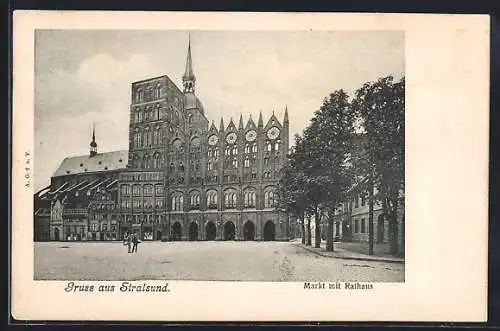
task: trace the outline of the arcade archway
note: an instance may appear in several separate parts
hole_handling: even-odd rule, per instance
[[[198,240],[198,227],[197,223],[193,222],[192,222],[189,227],[189,240],[194,241]]]
[[[233,222],[229,221],[225,223],[224,228],[224,240],[235,240],[235,226]]]
[[[244,240],[246,241],[250,241],[255,240],[255,228],[254,224],[250,221],[247,221],[244,226]]]
[[[206,236],[206,240],[207,240],[211,241],[216,239],[216,227],[214,223],[210,221],[210,222],[207,223],[205,228]]]
[[[263,237],[264,237],[264,241],[274,241],[275,239],[275,226],[273,222],[271,221],[267,221],[264,226]]]
[[[171,234],[171,240],[174,241],[180,241],[182,238],[182,227],[180,223],[179,222],[175,222],[172,227]]]

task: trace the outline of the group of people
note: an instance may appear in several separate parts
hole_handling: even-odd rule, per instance
[[[124,239],[124,246],[125,244],[128,248],[128,253],[132,253],[137,252],[138,243],[140,242],[138,238],[136,233],[135,232],[130,234],[125,234]]]

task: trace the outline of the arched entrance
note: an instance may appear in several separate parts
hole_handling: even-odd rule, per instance
[[[156,240],[161,240],[162,238],[162,232],[158,230],[156,234]]]
[[[264,237],[264,241],[274,241],[275,239],[275,226],[273,222],[272,221],[268,221],[265,223],[263,237]]]
[[[235,240],[235,226],[233,222],[229,221],[225,223],[224,228],[224,240]]]
[[[55,241],[59,241],[60,239],[60,232],[58,228],[55,228],[54,231],[54,237]]]
[[[377,223],[377,243],[383,243],[384,241],[384,231],[385,233],[384,215],[382,214],[378,216]]]
[[[244,226],[244,240],[247,241],[251,240],[255,240],[255,228],[254,224],[250,221],[247,221]]]
[[[180,241],[182,238],[182,227],[180,223],[179,222],[175,222],[172,227],[171,234],[171,240],[174,241]]]
[[[214,223],[210,221],[210,222],[207,223],[205,228],[206,232],[206,240],[210,240],[209,241],[217,239],[216,238],[216,227]]]
[[[194,241],[198,240],[198,227],[197,223],[193,222],[192,222],[189,227],[189,240]]]

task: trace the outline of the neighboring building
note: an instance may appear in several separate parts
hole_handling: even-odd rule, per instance
[[[366,178],[358,177],[358,182],[350,189],[349,194],[350,198],[346,201],[342,202],[334,212],[334,240],[346,242],[369,242],[369,198],[367,182]],[[386,247],[382,250],[388,250],[391,236],[389,220],[384,214],[381,202],[375,199],[373,216],[374,224],[374,244],[379,244],[379,247]],[[405,249],[404,235],[405,231],[404,226],[404,217],[405,213],[404,206],[404,191],[401,190],[398,211],[397,228],[398,248],[398,252],[404,253]],[[363,135],[359,134],[354,141],[354,152],[359,153],[363,149],[366,142]],[[325,222],[322,222],[324,227],[323,232],[326,236],[326,229]],[[378,191],[375,186],[374,195],[376,196]]]
[[[66,158],[52,177],[50,186],[35,194],[35,240],[47,240],[47,223],[50,223],[50,240],[114,240],[123,238],[126,233],[135,232],[144,240],[289,240],[288,215],[275,208],[276,191],[281,169],[285,163],[289,145],[289,123],[287,109],[282,123],[273,114],[266,123],[260,113],[257,124],[251,118],[244,124],[241,115],[237,127],[232,118],[226,127],[221,118],[219,128],[207,119],[203,105],[195,94],[196,80],[192,66],[191,49],[189,43],[182,92],[167,75],[132,83],[129,130],[129,150],[98,154],[94,132],[89,155]]]

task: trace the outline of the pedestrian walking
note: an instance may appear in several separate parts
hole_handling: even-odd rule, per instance
[[[137,252],[138,243],[139,241],[137,237],[137,235],[135,232],[132,237],[132,245],[133,243],[132,249],[132,253]]]
[[[124,241],[123,243],[128,249],[128,253],[131,253],[131,234],[130,236],[127,232],[124,237]]]

